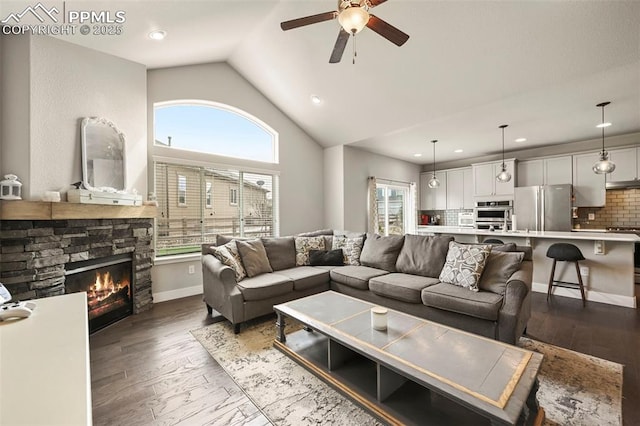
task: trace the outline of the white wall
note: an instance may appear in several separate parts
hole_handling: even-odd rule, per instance
[[[323,152],[321,147],[230,66],[225,63],[208,64],[151,70],[147,73],[148,115],[148,148],[150,164],[153,152],[162,156],[172,156],[172,149],[153,147],[153,105],[157,102],[176,100],[205,100],[229,105],[242,110],[261,120],[279,133],[279,164],[273,165],[209,155],[194,154],[186,156],[191,160],[209,164],[227,164],[250,169],[276,170],[280,171],[280,235],[287,235],[322,228],[324,220],[323,213]],[[202,285],[200,260],[192,258],[174,263],[157,264],[152,271],[154,297],[156,301],[191,294]],[[153,188],[153,172],[149,168],[149,185]],[[188,274],[188,265],[195,265],[195,274]]]
[[[148,132],[149,154],[153,148],[153,104],[162,101],[195,99],[212,101],[232,106],[241,109],[263,121],[279,133],[279,164],[272,167],[280,171],[280,234],[287,235],[319,228],[323,225],[323,157],[322,148],[253,86],[226,63],[207,64],[152,70],[148,71],[148,105],[149,123]],[[268,169],[269,165],[214,156],[198,155],[193,158],[205,161]],[[164,155],[170,155],[170,150],[166,149]]]
[[[9,168],[17,168],[24,185],[23,198],[38,201],[45,190],[66,190],[71,183],[82,180],[80,135],[79,128],[81,118],[89,116],[100,116],[111,120],[125,134],[127,147],[127,187],[143,194],[147,193],[146,130],[146,67],[139,64],[49,37],[39,36],[4,36],[3,64],[12,68],[11,73],[3,78],[12,88],[3,98],[3,123],[13,122],[14,127],[3,131],[3,172]],[[13,88],[14,81],[20,84]],[[23,60],[26,53],[28,61]]]
[[[324,228],[345,229],[344,220],[344,146],[341,145],[324,149]]]
[[[345,145],[344,150],[344,227],[345,230],[366,232],[367,228],[367,200],[368,176],[374,176],[380,179],[394,180],[404,182],[419,182],[421,166],[411,163],[375,154]]]

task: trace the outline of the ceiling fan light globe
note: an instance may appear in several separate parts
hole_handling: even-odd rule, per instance
[[[500,173],[496,176],[496,180],[499,182],[509,182],[511,179],[511,174],[505,169],[507,168],[503,168]]]
[[[436,189],[436,188],[440,187],[440,183],[434,174],[428,182],[428,187],[432,189]]]
[[[364,8],[352,6],[347,8],[340,13],[338,17],[338,21],[344,30],[351,34],[355,34],[361,31],[366,25],[369,19],[369,14]]]

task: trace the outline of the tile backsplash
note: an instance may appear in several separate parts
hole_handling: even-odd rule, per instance
[[[582,229],[600,229],[610,227],[640,227],[640,189],[623,189],[607,190],[606,195],[606,203],[605,207],[590,207],[578,208],[578,218],[573,219],[574,227],[579,227]],[[589,214],[593,214],[595,218],[589,221]]]
[[[473,209],[459,209],[457,210],[438,210],[420,211],[419,214],[427,214],[431,217],[435,215],[440,217],[439,225],[448,226],[458,226],[458,212],[473,212]]]

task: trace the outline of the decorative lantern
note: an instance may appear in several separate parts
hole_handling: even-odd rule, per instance
[[[0,181],[0,199],[5,200],[21,200],[21,193],[22,183],[19,181],[17,176],[12,174],[8,174],[4,176],[4,180]]]

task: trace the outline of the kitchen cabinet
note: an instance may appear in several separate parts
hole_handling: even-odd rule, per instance
[[[518,186],[522,187],[527,186],[566,184],[571,184],[573,179],[572,172],[572,155],[552,157],[518,162],[517,168]]]
[[[471,209],[474,207],[473,194],[473,180],[472,167],[448,170],[446,172],[447,185],[446,192],[446,208],[451,210],[466,209]]]
[[[573,175],[574,207],[601,207],[605,205],[606,198],[605,187],[605,175],[597,174],[593,172],[592,167],[598,159],[598,153],[593,152],[582,154],[577,154],[573,156]]]
[[[476,164],[472,165],[474,188],[474,197],[489,198],[498,196],[502,199],[512,199],[513,197],[516,178],[515,161],[514,159],[505,160],[506,169],[512,174],[512,179],[508,182],[498,182],[496,179],[497,174],[501,171],[502,161],[497,162]]]
[[[445,210],[447,207],[447,173],[444,171],[439,171],[435,173],[437,178],[440,182],[440,186],[437,188],[429,188],[428,182],[433,174],[432,172],[421,173],[420,178],[420,210]]]
[[[628,181],[636,180],[640,178],[640,173],[639,169],[640,163],[639,159],[640,151],[637,147],[627,148],[611,150],[609,151],[610,159],[616,166],[615,171],[607,175],[606,180],[611,182]]]

